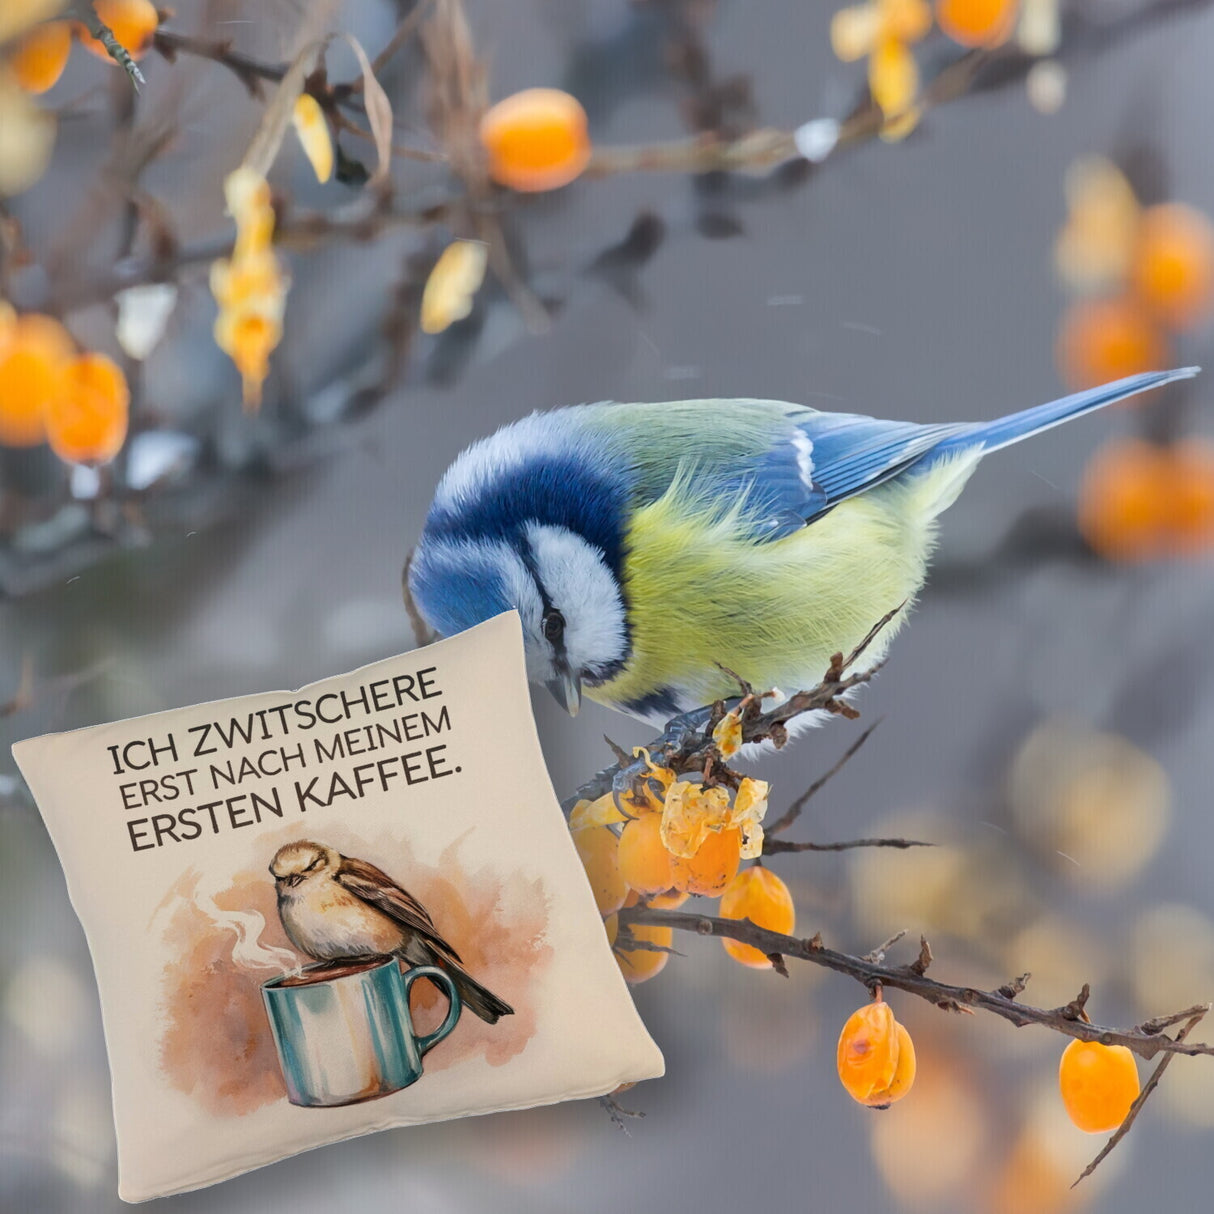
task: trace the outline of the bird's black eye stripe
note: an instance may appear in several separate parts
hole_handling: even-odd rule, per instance
[[[305,868],[304,872],[310,871],[318,866],[323,861],[324,857],[322,856],[318,856]]]
[[[546,612],[542,619],[542,628],[545,638],[549,641],[555,643],[562,637],[565,627],[565,620],[560,611],[554,608]]]

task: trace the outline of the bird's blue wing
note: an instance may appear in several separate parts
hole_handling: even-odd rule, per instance
[[[779,401],[742,399],[594,406],[595,433],[629,459],[635,502],[640,506],[661,498],[678,474],[686,475],[708,502],[743,505],[739,515],[756,542],[769,542],[789,536],[845,499],[890,479],[941,442],[966,428],[959,425],[921,425],[848,414],[818,412],[807,407]]]
[[[872,488],[897,475],[948,438],[965,428],[957,425],[921,425],[907,422],[878,420],[865,416],[800,410],[789,418],[790,429],[775,440],[769,451],[732,476],[723,488],[734,493],[747,492],[747,511],[756,541],[774,541],[797,531],[845,499]]]

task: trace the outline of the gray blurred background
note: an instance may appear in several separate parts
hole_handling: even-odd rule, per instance
[[[498,290],[488,289],[471,319],[440,339],[416,338],[402,382],[376,405],[331,423],[377,356],[378,332],[406,259],[431,249],[435,233],[408,231],[293,255],[287,328],[259,419],[242,415],[235,372],[208,340],[214,313],[202,266],[186,273],[177,310],[136,391],[146,422],[201,437],[209,454],[186,481],[147,504],[148,522],[98,543],[96,524],[11,540],[0,617],[0,701],[16,690],[25,657],[36,671],[33,700],[0,724],[0,1209],[27,1212],[118,1210],[107,1070],[89,957],[50,843],[7,752],[20,737],[305,682],[412,647],[399,573],[441,470],[472,439],[530,410],[581,401],[748,395],[923,421],[987,418],[1061,394],[1052,348],[1067,298],[1052,273],[1051,245],[1066,216],[1062,177],[1077,156],[1145,148],[1165,195],[1214,212],[1207,116],[1214,108],[1214,10],[1192,3],[1068,56],[1067,103],[1048,117],[1031,108],[1021,81],[981,91],[932,112],[904,144],[868,143],[813,173],[705,186],[677,173],[590,179],[512,207],[511,232],[537,293],[558,304],[548,333],[532,336]],[[1105,438],[1137,429],[1134,412],[1111,410],[991,459],[944,521],[937,575],[860,708],[882,728],[803,816],[797,835],[826,841],[900,832],[941,842],[936,851],[776,857],[798,903],[798,932],[860,954],[902,928],[932,937],[940,979],[991,985],[1032,969],[1026,1001],[1053,1007],[1092,980],[1094,1019],[1124,1026],[1214,995],[1214,900],[1211,896],[1214,567],[1209,560],[1110,566],[1085,554],[1070,521],[1085,460]],[[1072,1195],[1065,1188],[1102,1143],[1069,1128],[1055,1099],[1059,1037],[981,1017],[950,1017],[908,997],[894,1004],[920,1047],[916,1090],[886,1114],[853,1105],[834,1076],[837,1029],[866,996],[851,980],[795,966],[790,980],[733,965],[714,941],[689,938],[660,975],[634,993],[667,1059],[668,1077],[630,1091],[621,1102],[646,1114],[622,1134],[594,1102],[387,1133],[323,1149],[161,1205],[185,1212],[326,1211],[366,1204],[424,1212],[796,1209],[990,1211],[1203,1209],[1214,1181],[1214,1063],[1179,1059],[1127,1141]],[[672,28],[694,19],[715,78],[748,77],[759,123],[789,129],[814,116],[842,117],[856,101],[864,70],[831,56],[828,2],[668,4],[604,0],[469,0],[468,14],[494,99],[531,84],[561,85],[584,99],[596,143],[637,144],[682,136],[688,88],[669,67]],[[224,235],[219,179],[239,158],[260,110],[217,64],[149,57],[140,115],[167,114],[178,135],[145,179],[193,242]],[[116,73],[78,53],[52,98],[67,107],[52,175],[10,208],[43,254],[90,210],[84,187],[105,159]],[[635,745],[647,731],[592,704],[572,721],[541,691],[534,706],[558,796],[610,760],[600,735]],[[248,53],[279,59],[302,13],[292,4],[209,5],[182,0],[171,29],[225,31]],[[836,721],[765,765],[777,812],[842,752],[862,725]],[[659,217],[665,235],[647,260],[586,272],[643,214]],[[274,180],[318,209],[349,202],[350,190],[310,185],[303,157],[288,147]],[[374,53],[399,19],[393,4],[359,0],[338,16]],[[425,128],[405,57],[386,82],[416,139]],[[67,316],[79,338],[107,347],[113,315],[100,305]],[[1214,434],[1214,396],[1203,378],[1187,401],[1186,430]],[[441,198],[442,173],[401,164],[402,189]],[[1178,343],[1178,362],[1210,361],[1207,328]],[[56,474],[9,463],[0,469],[13,489]],[[88,257],[105,266],[109,215],[101,214]],[[1111,22],[1131,11],[1121,0],[1084,9]],[[48,289],[36,276],[17,285],[34,302]],[[919,59],[951,53],[937,37]]]

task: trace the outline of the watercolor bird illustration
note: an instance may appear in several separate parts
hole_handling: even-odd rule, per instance
[[[464,967],[458,952],[443,938],[426,907],[373,863],[347,856],[322,843],[298,839],[279,848],[269,867],[275,881],[279,916],[290,942],[300,951],[320,962],[333,962],[371,956],[397,955],[411,966],[434,965],[444,970],[452,979],[464,1005],[489,1024],[494,1024],[501,1016],[513,1014],[513,1008],[474,979]]]
[[[464,450],[441,479],[408,568],[408,591],[426,624],[448,636],[514,607],[520,614],[529,679],[545,684],[572,714],[583,695],[656,725],[738,693],[737,675],[757,689],[783,689],[783,697],[817,684],[836,653],[850,653],[886,614],[913,601],[925,583],[939,515],[955,501],[984,456],[1104,406],[1196,373],[1193,367],[1136,375],[987,422],[923,424],[828,412],[776,400],[734,399],[573,406],[522,418]],[[908,612],[900,609],[852,670],[879,664]],[[797,726],[811,725],[820,714],[803,714]]]

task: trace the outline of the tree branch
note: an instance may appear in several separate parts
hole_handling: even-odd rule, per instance
[[[795,800],[781,817],[766,830],[769,836],[781,833],[796,821],[806,805],[855,755],[867,741],[875,730],[882,722],[883,718],[877,718],[849,747],[835,764],[823,775],[816,780]],[[771,850],[788,850],[783,848],[774,848]]]
[[[916,996],[946,1011],[963,1012],[986,1011],[1019,1027],[1035,1024],[1075,1039],[1124,1046],[1148,1061],[1160,1054],[1214,1055],[1214,1045],[1188,1042],[1182,1034],[1170,1038],[1158,1028],[1159,1023],[1175,1023],[1175,1018],[1148,1022],[1130,1029],[1111,1028],[1083,1021],[1080,999],[1057,1009],[1041,1009],[1015,1001],[1012,984],[992,991],[937,982],[924,973],[932,956],[924,941],[918,962],[907,966],[891,966],[832,950],[822,944],[820,934],[805,940],[764,929],[747,920],[733,920],[640,906],[619,910],[619,925],[647,924],[737,940],[756,948],[765,955],[775,954],[812,963],[848,975],[871,990],[878,985]],[[1210,1004],[1187,1010],[1191,1018],[1206,1014]]]

